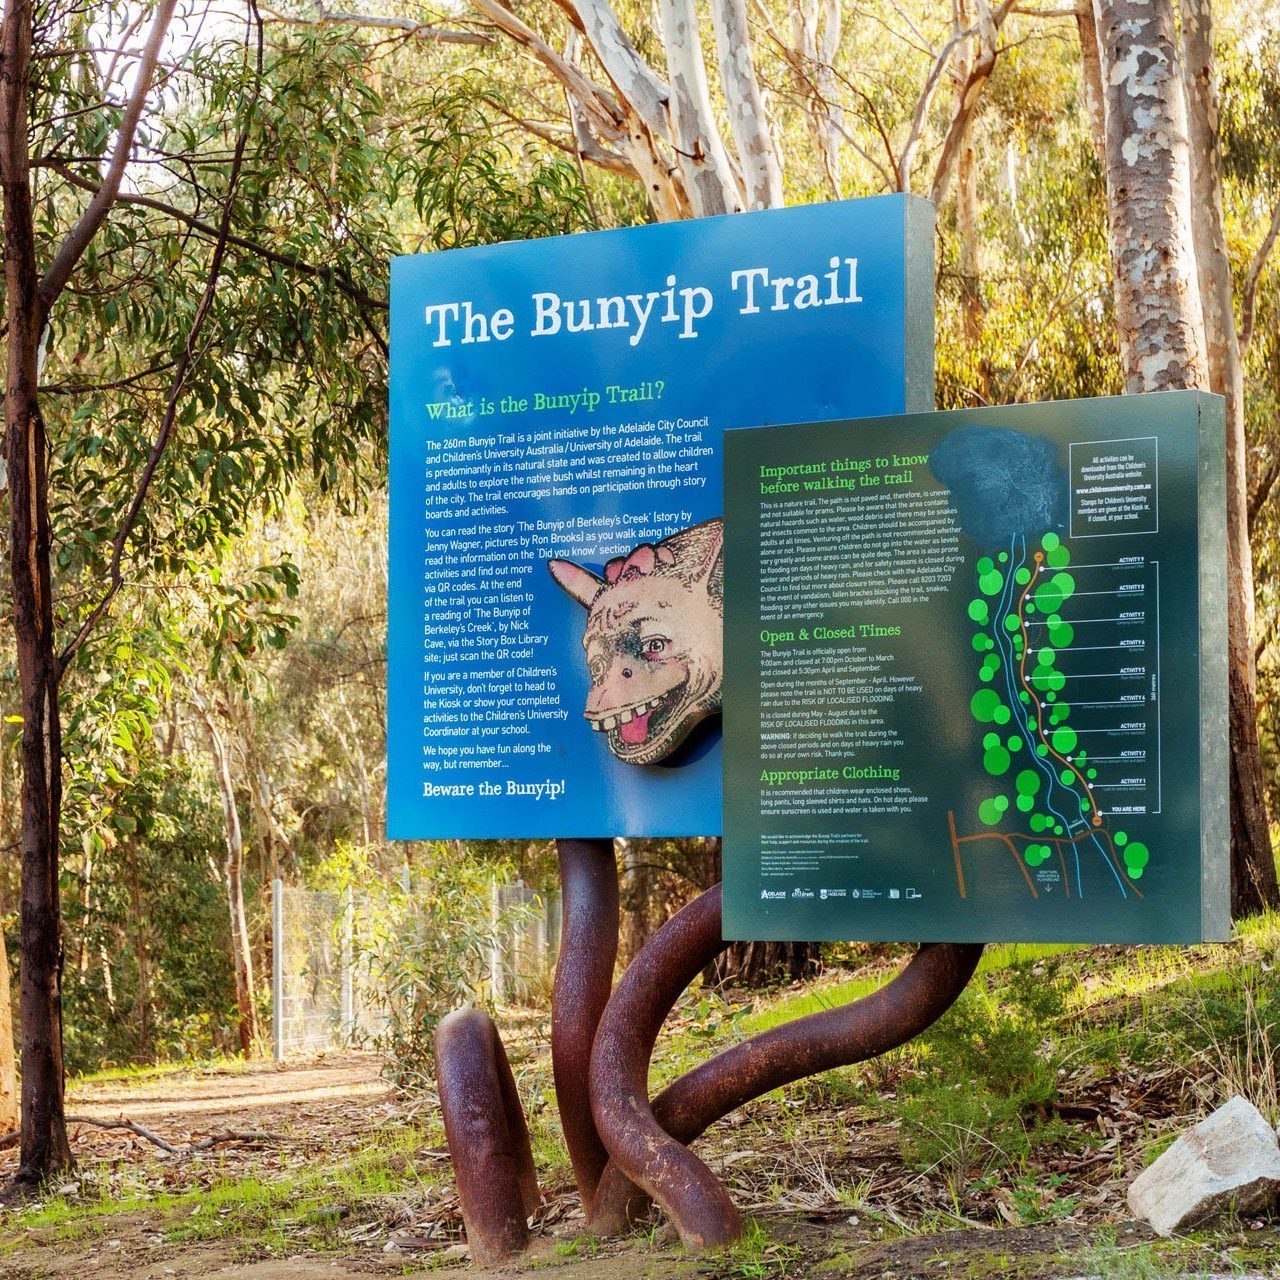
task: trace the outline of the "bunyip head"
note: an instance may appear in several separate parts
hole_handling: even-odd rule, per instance
[[[698,723],[720,710],[723,666],[723,523],[717,519],[687,528],[655,544],[646,543],[605,565],[603,577],[568,560],[551,560],[548,567],[557,584],[587,610],[584,647],[591,682],[584,714],[594,729],[605,734],[615,757],[631,764],[651,764],[670,756]]]

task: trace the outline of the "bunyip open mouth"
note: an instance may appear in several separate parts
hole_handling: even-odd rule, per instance
[[[686,680],[655,700],[642,701],[612,710],[608,715],[600,717],[587,716],[593,730],[609,733],[611,749],[620,757],[642,756],[661,740],[663,732],[683,702],[687,685]]]

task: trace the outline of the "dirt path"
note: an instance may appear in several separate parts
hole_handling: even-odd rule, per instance
[[[111,1120],[123,1115],[179,1146],[231,1131],[270,1134],[270,1140],[230,1142],[193,1156],[171,1156],[133,1133],[73,1125],[78,1167],[38,1221],[0,1218],[0,1278],[11,1280],[368,1280],[427,1271],[446,1280],[499,1280],[551,1270],[565,1280],[797,1280],[842,1277],[859,1280],[909,1280],[956,1276],[972,1280],[1051,1280],[1097,1275],[1092,1251],[1104,1235],[1136,1268],[1115,1274],[1172,1277],[1183,1273],[1178,1264],[1151,1269],[1149,1236],[1131,1224],[1089,1222],[896,1234],[843,1208],[780,1206],[777,1195],[759,1202],[766,1234],[756,1253],[716,1259],[691,1257],[677,1248],[668,1230],[604,1243],[588,1239],[570,1187],[549,1187],[546,1227],[519,1266],[473,1271],[456,1239],[460,1228],[446,1154],[439,1145],[432,1099],[420,1103],[417,1116],[381,1084],[376,1059],[352,1055],[280,1069],[266,1065],[98,1084],[72,1091],[70,1114]],[[1203,1259],[1205,1276],[1230,1257],[1221,1239]],[[1245,1269],[1253,1251],[1273,1233],[1248,1231]],[[0,1152],[0,1179],[10,1172],[17,1156]],[[373,1160],[376,1171],[362,1180],[350,1173]]]
[[[73,1122],[68,1124],[78,1169],[55,1189],[62,1194],[48,1212],[62,1221],[17,1231],[0,1221],[0,1275],[6,1280],[68,1276],[108,1280],[272,1274],[240,1265],[246,1250],[238,1240],[185,1241],[172,1239],[174,1223],[165,1205],[224,1181],[290,1179],[312,1167],[336,1163],[363,1147],[378,1130],[404,1128],[406,1112],[379,1077],[379,1061],[370,1055],[345,1055],[282,1068],[267,1064],[100,1082],[73,1088],[67,1098],[68,1116],[110,1121],[125,1118],[176,1147],[219,1139],[207,1152],[176,1158],[136,1132]],[[289,1275],[360,1275],[360,1271],[336,1271],[331,1256],[315,1261],[291,1260]],[[96,1215],[93,1202],[105,1199],[121,1203],[154,1201],[157,1208]],[[0,1152],[0,1182],[16,1168],[17,1152]],[[262,1139],[220,1140],[229,1132],[267,1135]],[[385,1274],[382,1266],[366,1274]]]
[[[67,1111],[106,1120],[122,1113],[146,1126],[187,1135],[198,1130],[236,1127],[269,1129],[280,1124],[302,1120],[319,1125],[345,1115],[349,1120],[352,1104],[387,1098],[387,1088],[379,1077],[379,1061],[372,1056],[348,1055],[285,1068],[264,1064],[241,1069],[215,1070],[138,1081],[108,1081],[71,1090]]]

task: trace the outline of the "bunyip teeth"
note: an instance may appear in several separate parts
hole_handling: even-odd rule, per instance
[[[624,724],[628,723],[633,719],[635,714],[640,714],[640,712],[634,712],[630,708],[619,713],[618,720],[619,724]]]
[[[589,722],[593,731],[603,731],[605,726],[601,720],[592,720]]]
[[[611,730],[617,726],[618,722],[618,717],[614,716],[610,716],[603,720],[600,727],[604,730]]]

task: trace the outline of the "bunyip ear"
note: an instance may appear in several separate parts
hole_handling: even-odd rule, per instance
[[[706,581],[712,594],[720,594],[723,571],[723,522],[717,519],[708,521],[692,530],[700,535],[695,547],[697,566],[693,582]]]
[[[590,608],[604,580],[585,568],[567,560],[553,559],[548,562],[548,568],[556,583],[570,596],[585,608]]]

